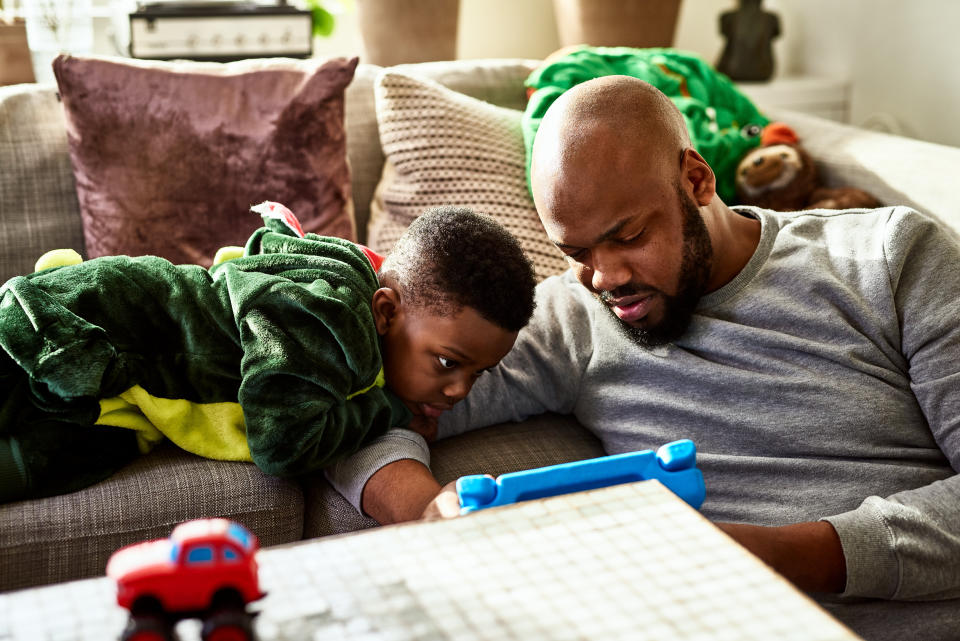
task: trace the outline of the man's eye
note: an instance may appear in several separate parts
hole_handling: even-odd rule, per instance
[[[573,259],[571,260],[577,261],[584,256],[585,250],[581,249],[579,250],[569,251],[565,253],[566,258]]]
[[[623,239],[620,241],[624,244],[629,244],[638,241],[644,234],[644,230],[642,230],[638,233]]]
[[[443,369],[452,369],[456,367],[459,363],[455,360],[440,356],[438,356],[438,361]]]

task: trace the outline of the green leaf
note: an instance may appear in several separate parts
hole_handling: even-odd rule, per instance
[[[334,15],[321,5],[319,0],[309,0],[308,5],[312,13],[313,34],[316,36],[327,37],[332,33],[335,22]]]

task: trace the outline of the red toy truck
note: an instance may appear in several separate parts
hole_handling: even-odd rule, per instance
[[[196,617],[204,619],[202,635],[204,641],[248,641],[253,639],[251,617],[245,610],[246,604],[264,596],[259,588],[255,555],[260,546],[256,536],[240,524],[221,518],[187,521],[175,527],[169,538],[130,545],[115,552],[108,561],[106,572],[117,584],[117,603],[132,613],[122,641],[163,641],[173,639],[173,627],[178,619]]]

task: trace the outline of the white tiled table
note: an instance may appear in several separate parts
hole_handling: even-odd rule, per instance
[[[269,594],[257,605],[256,631],[261,641],[346,639],[371,641],[442,640],[710,639],[846,640],[859,638],[719,531],[656,481],[646,481],[481,511],[459,519],[395,526],[264,550],[260,552],[261,585]],[[115,639],[123,627],[127,613],[113,604],[113,585],[105,577],[0,595],[0,640],[83,639]],[[185,621],[177,629],[183,641],[199,638],[199,622]]]

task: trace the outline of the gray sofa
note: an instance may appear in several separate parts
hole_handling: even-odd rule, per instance
[[[110,553],[123,544],[166,535],[174,524],[191,518],[219,515],[239,520],[257,533],[265,546],[375,526],[371,519],[359,515],[320,475],[295,481],[271,478],[250,464],[211,462],[163,445],[108,480],[80,492],[46,499],[0,505],[0,591],[101,574]],[[84,247],[80,219],[61,108],[53,86],[21,85],[0,88],[0,281],[31,270],[36,258],[53,247]],[[936,217],[954,229],[960,229],[960,214],[949,182],[960,167],[960,150],[861,130],[800,114],[768,113],[793,125],[818,164],[828,185],[855,185],[873,192],[882,202],[907,204]],[[546,415],[515,425],[499,425],[436,443],[431,452],[433,471],[442,484],[463,474],[482,472],[493,474],[603,454],[599,442],[569,417]],[[363,240],[371,201],[384,164],[377,129],[373,87],[379,67],[361,64],[347,92],[346,125],[357,229]],[[434,79],[454,89],[501,106],[522,110],[526,101],[523,81],[536,62],[523,60],[451,61],[405,66],[405,71]]]

